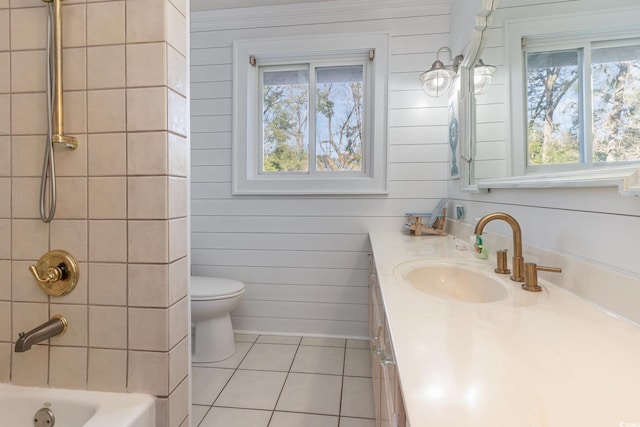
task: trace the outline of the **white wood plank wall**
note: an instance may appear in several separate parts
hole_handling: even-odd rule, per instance
[[[246,282],[247,293],[232,317],[235,330],[362,337],[367,335],[368,232],[374,230],[401,230],[407,211],[430,210],[447,192],[447,100],[430,98],[422,92],[418,75],[431,65],[439,47],[447,44],[449,37],[448,5],[440,3],[435,7],[422,2],[402,0],[375,8],[335,13],[327,6],[336,2],[316,3],[306,11],[303,5],[281,17],[246,19],[229,11],[223,11],[229,19],[220,18],[207,21],[212,11],[192,11],[191,53],[192,133],[192,274],[229,277]],[[240,197],[231,195],[232,43],[234,39],[288,36],[330,33],[357,33],[361,32],[388,32],[391,37],[389,116],[389,192],[388,196],[308,197]],[[269,8],[260,9],[269,15]]]

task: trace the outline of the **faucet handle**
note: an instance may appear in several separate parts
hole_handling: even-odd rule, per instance
[[[543,289],[538,285],[537,271],[542,271],[559,273],[563,270],[560,268],[555,267],[539,266],[534,263],[525,263],[525,283],[521,286],[524,290],[532,292],[539,292]]]
[[[494,270],[496,273],[501,274],[510,274],[511,270],[507,267],[507,249],[503,249],[505,250],[498,250],[496,253],[497,266]]]
[[[41,290],[51,296],[58,296],[65,295],[73,290],[78,282],[79,274],[78,265],[75,259],[72,255],[62,250],[52,250],[41,257],[36,265],[31,265],[29,269]]]

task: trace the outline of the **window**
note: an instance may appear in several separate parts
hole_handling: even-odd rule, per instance
[[[509,66],[511,97],[512,170],[513,174],[569,172],[583,173],[618,166],[620,170],[640,165],[640,27],[629,11],[616,10],[578,15],[559,15],[542,19],[510,21],[505,24],[507,59]]]
[[[386,135],[388,44],[388,35],[347,36],[340,36],[269,40],[238,41],[234,43],[234,117],[233,194],[384,194],[386,190]]]
[[[592,165],[636,161],[640,160],[640,39],[624,39],[602,42],[594,41],[572,44],[567,43],[567,48],[551,49],[543,45],[525,46],[528,166],[549,165]]]

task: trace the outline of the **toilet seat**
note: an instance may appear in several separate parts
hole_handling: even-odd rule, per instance
[[[244,283],[236,280],[215,277],[191,276],[190,292],[192,301],[205,300],[212,300],[230,298],[242,294],[245,290]]]

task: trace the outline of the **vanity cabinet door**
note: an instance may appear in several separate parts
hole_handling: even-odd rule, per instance
[[[401,392],[396,369],[392,343],[387,324],[373,257],[370,258],[369,295],[369,327],[374,395],[376,427],[406,427],[405,418]]]

